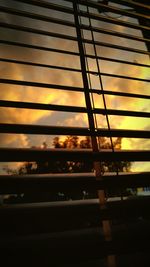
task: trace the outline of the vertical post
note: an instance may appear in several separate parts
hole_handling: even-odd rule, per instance
[[[98,151],[98,147],[96,137],[94,136],[95,126],[91,103],[89,91],[89,86],[86,69],[86,63],[84,54],[84,50],[82,41],[82,37],[81,32],[80,25],[78,17],[78,9],[76,1],[73,1],[74,14],[76,30],[78,43],[79,52],[80,56],[80,60],[82,76],[84,91],[85,99],[87,110],[89,126],[90,130],[92,134],[92,146],[94,149],[94,151]]]
[[[91,134],[92,147],[93,151],[94,152],[98,152],[99,150],[96,136],[94,135],[95,131],[95,126],[90,97],[89,90],[89,86],[87,74],[86,69],[86,64],[84,52],[84,49],[82,41],[82,37],[78,15],[78,5],[77,1],[73,1],[74,16],[76,29],[80,58],[80,62],[81,66],[82,76],[84,91],[86,105],[87,109],[88,121]],[[103,232],[105,240],[106,241],[108,241],[112,240],[111,227],[110,221],[106,220],[102,221]],[[98,193],[100,208],[102,209],[106,208],[106,201],[105,194],[104,190],[99,190]],[[102,179],[101,172],[101,167],[100,162],[94,162],[94,167],[96,175],[96,179]],[[116,259],[115,255],[108,255],[107,258],[107,266],[110,267],[116,267]]]

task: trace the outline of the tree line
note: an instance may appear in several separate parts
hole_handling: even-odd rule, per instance
[[[12,174],[24,175],[28,174],[59,173],[86,173],[94,171],[93,166],[93,162],[91,161],[85,162],[87,161],[77,161],[55,160],[51,158],[46,161],[26,162],[20,167],[14,171],[12,171]],[[24,202],[39,201],[37,200],[44,201],[52,201],[72,199],[94,198],[97,197],[97,192],[87,192],[83,190],[80,193],[80,189],[78,192],[72,191],[62,191],[64,192],[53,191],[46,193],[43,192],[36,194],[36,187],[34,194],[29,193],[23,194],[21,200]],[[91,137],[80,138],[77,136],[67,136],[62,140],[58,137],[53,138],[53,148],[73,149],[88,149],[92,148],[91,141]],[[111,162],[107,162],[103,161],[101,164],[101,169],[103,173],[108,172],[116,172],[116,170],[119,172],[126,172],[130,171],[131,163],[126,161],[118,162],[117,163]],[[99,138],[100,149],[111,149],[111,145],[109,139],[104,137]],[[114,149],[121,149],[121,144],[122,138],[116,138],[114,142]],[[107,193],[108,197],[118,195],[118,192],[114,192],[114,190],[110,190]],[[44,142],[41,149],[45,149],[49,146]],[[121,193],[125,195],[129,193],[125,191]],[[11,169],[7,169],[7,172],[11,173]]]

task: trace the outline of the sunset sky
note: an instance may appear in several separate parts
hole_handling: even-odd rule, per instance
[[[10,108],[0,108],[0,123],[19,123],[41,125],[74,126],[79,126],[84,127],[88,126],[87,116],[79,113],[74,113],[20,109]],[[64,105],[85,106],[84,94],[53,89],[8,85],[1,84],[0,97],[3,100],[25,101],[31,102],[57,104]],[[83,87],[81,73],[35,67],[27,66],[20,64],[5,63],[1,62],[0,67],[0,72],[1,78],[49,83],[70,86]],[[12,46],[1,45],[0,58],[9,58],[66,67],[76,68],[80,68],[79,57],[62,54],[59,54]],[[62,49],[68,51],[78,51],[77,43],[73,41],[44,36],[37,34],[32,34],[14,30],[1,28],[0,36],[2,40],[11,40],[44,46]],[[27,18],[19,17],[2,12],[0,16],[0,21],[39,29],[47,31],[61,33],[73,36],[76,36],[75,29],[69,27]],[[1,134],[0,139],[0,147],[24,147],[39,146],[45,141],[49,148],[52,144],[53,136],[44,136],[20,134],[21,135],[9,134]],[[148,94],[150,88],[148,83],[139,81],[106,77],[102,76],[104,89],[113,91]],[[140,67],[124,64],[120,64],[101,60],[100,63],[101,72],[104,72],[147,79],[149,78],[149,68]],[[106,96],[107,108],[128,110],[150,112],[149,100],[114,96]],[[148,118],[143,118],[116,116],[109,116],[110,124],[112,128],[123,129],[129,129],[150,130],[150,123]],[[97,52],[99,56],[107,57],[131,61],[140,63],[149,64],[149,57],[146,55],[97,46]],[[73,21],[73,15],[71,15],[42,8],[35,7],[10,0],[6,1],[2,0],[0,5],[2,5],[27,11],[67,20]],[[94,33],[95,40],[139,49],[147,51],[144,43],[130,40],[124,38],[114,37],[110,35]],[[128,28],[99,21],[93,20],[91,25],[103,28],[126,33],[138,36],[142,36],[141,31]],[[145,139],[140,140],[136,139],[123,138],[122,143],[122,149],[150,149],[150,141]],[[149,163],[141,163],[132,163],[132,171],[149,171]],[[94,94],[94,103],[95,107],[103,108],[102,96]],[[93,89],[100,89],[98,76],[90,75]],[[107,127],[105,116],[97,115],[98,126],[103,128]],[[88,59],[89,70],[97,71],[95,59]],[[120,17],[118,15],[118,19],[135,23],[139,23],[134,19],[128,18],[124,16]],[[52,2],[71,7],[70,3],[63,1],[49,1],[46,2]],[[93,54],[93,46],[88,44],[86,50],[88,54]],[[84,31],[84,38],[92,39],[89,31]],[[89,23],[88,19],[82,17],[82,23],[87,24]],[[109,13],[104,15],[114,16],[117,19],[117,15]],[[97,11],[91,8],[89,12],[98,13]]]

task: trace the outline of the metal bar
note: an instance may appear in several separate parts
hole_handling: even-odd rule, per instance
[[[40,1],[42,0],[10,0],[12,1],[24,3],[26,3],[30,5],[37,6],[50,9],[66,13],[71,14],[73,14],[73,9],[65,6],[63,5],[56,4],[48,2],[44,0]]]
[[[86,113],[87,111],[85,107],[70,106],[60,105],[48,104],[36,103],[28,102],[14,101],[0,100],[0,106],[3,107],[9,107],[13,108],[13,107],[17,108],[30,109],[34,109],[39,110],[37,109],[43,110],[56,111],[69,112],[73,112]]]
[[[87,109],[84,107],[69,106],[61,105],[46,104],[38,103],[26,102],[14,101],[0,100],[0,106],[3,107],[9,107],[13,108],[13,107],[17,108],[30,109],[51,110],[49,111],[56,110],[54,111],[72,112],[87,113]],[[95,114],[100,114],[104,115],[108,114],[108,115],[127,116],[150,118],[150,113],[148,112],[133,111],[123,110],[107,109],[107,110],[99,108],[94,108],[96,109],[91,109],[91,112]],[[95,130],[95,128],[93,128],[93,133]]]
[[[77,13],[81,16],[86,17],[90,17],[90,18],[95,20],[102,21],[117,25],[121,25],[122,26],[131,28],[139,30],[145,29],[143,30],[149,31],[149,27],[132,23],[119,20],[118,19],[105,17],[99,14],[89,13],[88,13],[84,11],[80,11]]]
[[[45,64],[38,63],[32,62],[23,61],[14,59],[10,59],[0,58],[0,60],[1,62],[12,63],[25,65],[38,67],[42,67],[47,68],[60,70],[67,71],[76,72],[80,72],[81,74],[81,70],[80,69],[65,67],[61,66],[57,66]]]
[[[80,69],[64,67],[62,66],[57,66],[45,64],[38,63],[32,62],[13,59],[0,58],[0,61],[3,62],[9,63],[22,64],[32,66],[42,67],[49,68],[64,70],[68,71],[81,72],[81,70]],[[132,62],[120,61],[119,59],[119,63],[131,64],[134,65],[139,66],[137,65],[144,67],[150,67],[150,65],[140,64]],[[108,59],[104,57],[100,57],[99,59],[104,60],[112,61],[116,63],[117,62],[118,62],[117,60],[113,59]],[[89,71],[89,73],[97,74],[97,72],[95,72]],[[88,57],[90,57],[90,55],[85,55]],[[93,59],[92,55],[91,56]],[[148,97],[150,96],[145,96]],[[138,98],[138,95],[137,96]]]
[[[120,150],[122,151],[116,150],[113,154],[111,150],[102,150],[99,152],[93,152],[89,149],[79,149],[81,150],[75,149],[74,150],[68,149],[47,149],[31,148],[27,149],[19,148],[0,148],[0,162],[9,162],[40,161],[48,161],[52,159],[55,160],[60,160],[85,161],[109,161],[107,162],[116,161],[150,161],[150,151],[146,150],[131,150],[133,151],[125,150]]]
[[[9,124],[3,123],[1,124],[0,125],[0,133],[14,133],[18,134],[23,133],[28,134],[53,135],[75,135],[86,136],[90,136],[91,134],[90,130],[88,128],[72,127],[53,126],[47,126],[23,124]]]
[[[110,109],[104,110],[106,109],[95,108],[94,110],[93,108],[93,113],[98,114],[106,115],[106,114],[110,115],[125,116],[141,117],[148,118],[150,117],[150,113],[148,112],[133,111],[123,110],[118,110]]]
[[[73,2],[74,17],[76,28],[77,39],[79,52],[80,56],[80,61],[82,73],[82,79],[83,83],[85,100],[86,104],[87,112],[89,127],[91,132],[94,133],[95,129],[95,125],[91,102],[89,90],[89,85],[86,67],[86,63],[84,51],[84,46],[82,38],[82,33],[80,27],[80,23],[78,15],[78,4],[75,2]],[[91,140],[92,142],[92,148],[94,152],[99,150],[97,140],[95,136],[92,136]],[[97,173],[99,172],[100,174],[99,166],[96,167],[95,162],[94,164],[94,168]]]
[[[39,87],[63,90],[79,92],[83,92],[83,88],[79,87],[66,86],[60,85],[51,84],[35,82],[23,81],[8,79],[0,79],[0,83],[6,84],[17,85],[30,86],[35,87]],[[141,98],[147,99],[150,99],[150,96],[147,95],[135,94],[120,92],[111,91],[105,90],[102,92],[101,90],[97,89],[89,89],[89,92],[99,94],[99,95],[105,93],[103,94],[114,95],[130,97]]]
[[[43,31],[45,30],[39,30],[23,26],[15,25],[3,22],[0,22],[0,27],[2,27],[17,30],[25,32],[35,33],[36,34],[40,34],[53,37],[72,41],[77,41],[77,38],[72,36],[67,35],[58,33]],[[116,49],[133,52],[137,53],[142,54],[150,55],[150,52],[142,50],[129,47],[126,47],[113,44],[96,41],[95,40],[95,45],[107,47],[111,48]],[[93,41],[88,39],[82,39],[82,41],[89,44],[93,44]]]
[[[80,69],[64,67],[60,66],[56,66],[52,65],[37,63],[33,62],[21,61],[22,60],[8,59],[0,58],[0,61],[3,62],[10,63],[21,64],[31,66],[41,67],[54,69],[66,71],[79,72],[81,73],[81,71]],[[107,94],[125,96],[141,98],[144,98],[149,99],[150,97],[150,96],[146,95],[135,94],[119,92],[116,92],[104,90],[104,92],[103,92],[99,90],[99,94]],[[117,75],[114,77],[121,78],[129,79],[131,78],[130,77]],[[99,73],[98,72],[92,71],[87,71],[87,73],[90,73],[95,75]],[[109,76],[112,74],[102,73],[101,74],[101,75],[108,76]],[[141,79],[139,78],[131,77],[132,79],[137,79],[141,81]],[[94,94],[94,88],[93,91],[91,90]],[[98,93],[97,90],[96,88],[96,93]],[[143,79],[142,80],[143,82]]]
[[[71,51],[67,51],[53,48],[46,47],[42,46],[34,45],[23,43],[11,41],[4,40],[0,40],[0,43],[5,45],[12,46],[10,45],[15,46],[26,48],[29,48],[38,50],[50,52],[61,53],[70,55],[77,56],[79,55],[79,53]]]
[[[68,40],[73,41],[77,41],[77,39],[76,37],[63,34],[51,32],[43,31],[45,30],[40,30],[23,26],[10,24],[9,23],[1,22],[0,23],[0,27],[2,27],[17,30],[25,32],[28,32],[37,34],[41,34],[46,36],[50,36],[56,38]],[[117,49],[125,51],[133,52],[143,54],[150,55],[150,52],[138,49],[127,47],[122,46],[108,43],[97,41],[95,41],[95,45],[100,46],[108,47],[113,49]],[[83,38],[82,41],[89,44],[93,44],[92,40],[87,39]]]
[[[123,21],[117,20],[119,19],[114,19],[102,16],[102,15],[90,13],[89,15],[87,12],[80,11],[79,10],[78,15],[81,15],[87,17],[89,16],[94,19],[103,21],[112,23],[113,24],[121,25],[123,26],[130,27],[136,29],[142,29],[149,30],[149,28],[145,26],[137,25],[136,24]],[[62,6],[47,2],[42,0],[43,1],[37,0],[16,0],[16,1],[25,3],[37,6],[44,7],[50,9],[52,9],[64,12],[71,14],[75,13],[74,12],[72,8],[70,8]],[[10,0],[13,1],[15,0]]]
[[[147,187],[149,187],[150,185],[150,172],[142,172],[136,173],[133,172],[129,173],[119,173],[119,175],[114,175],[110,173],[106,174],[104,174],[104,180],[102,181],[102,185],[99,184],[101,183],[97,183],[97,187],[99,187],[101,186],[107,189],[108,188],[112,189],[112,188],[116,189],[130,188]]]
[[[1,45],[2,44],[22,47],[27,48],[29,48],[39,50],[47,51],[57,53],[67,54],[68,55],[79,56],[79,53],[70,51],[68,51],[57,49],[46,47],[36,46],[38,45],[33,45],[17,42],[12,41],[0,40]],[[118,63],[129,64],[137,66],[146,67],[150,67],[150,65],[143,64],[127,61],[121,60],[99,56],[98,59],[110,61]],[[88,54],[85,56],[91,58],[95,59],[96,57],[93,55]]]
[[[135,7],[139,7],[143,9],[148,10],[149,9],[150,11],[150,6],[143,3],[137,2],[138,1],[126,0],[121,0],[121,2],[123,5],[135,8]],[[112,0],[110,1],[116,3],[120,4],[120,0]]]
[[[19,85],[29,86],[36,87],[41,87],[64,90],[74,91],[83,92],[83,88],[81,87],[66,86],[60,85],[50,84],[46,83],[34,82],[20,80],[6,79],[0,78],[0,83],[6,84]],[[111,77],[126,79],[131,79],[132,81],[132,77],[130,77],[118,75],[103,73],[101,73],[101,75]],[[149,82],[149,80],[148,79],[144,79],[136,78],[133,77],[133,80],[135,80],[143,82]],[[97,89],[92,89],[89,91],[94,92],[100,94],[101,94],[101,91]]]
[[[100,89],[99,91],[99,94],[112,95],[114,95],[124,97],[137,98],[146,99],[150,99],[150,95],[135,94],[133,93],[119,92],[115,91],[103,90],[103,93]],[[93,93],[97,93],[97,89],[93,89]]]
[[[91,136],[91,135],[108,137],[112,136],[113,137],[118,137],[139,138],[150,138],[150,131],[140,130],[136,130],[116,129],[111,129],[111,131],[107,131],[109,130],[104,128],[96,129],[94,133],[91,132],[89,128],[79,127],[73,127],[53,126],[34,125],[26,124],[18,124],[0,123],[0,133],[7,133],[22,134],[20,133],[29,134],[52,135],[70,135],[87,136]]]
[[[100,46],[108,47],[114,49],[122,50],[124,51],[133,52],[137,53],[142,54],[150,55],[150,52],[138,49],[127,47],[117,45],[103,42],[98,41],[94,41],[95,45]],[[90,44],[93,44],[92,40],[87,39],[83,39],[83,42]]]
[[[60,19],[51,17],[50,16],[40,15],[42,14],[37,14],[33,12],[32,13],[27,11],[21,10],[15,8],[11,8],[7,7],[1,5],[0,8],[1,12],[5,12],[6,13],[15,15],[23,17],[31,18],[32,19],[44,21],[58,24],[71,27],[75,27],[74,23],[70,21]]]
[[[0,214],[3,219],[0,222],[1,223],[0,232],[4,234],[4,229],[8,231],[12,230],[10,226],[10,222],[12,218],[12,214],[16,214],[14,215],[13,222],[19,226],[20,220],[23,215],[23,220],[21,225],[20,225],[22,232],[24,227],[21,226],[23,225],[27,226],[26,223],[28,222],[28,228],[31,223],[39,222],[39,218],[41,217],[43,218],[42,225],[46,226],[46,221],[49,225],[51,223],[57,223],[57,228],[56,233],[61,228],[60,221],[65,221],[65,226],[68,220],[70,221],[75,220],[74,228],[78,227],[77,226],[77,222],[85,220],[86,222],[93,218],[97,226],[99,221],[107,219],[113,219],[138,218],[144,215],[149,215],[149,211],[150,197],[141,198],[129,199],[122,201],[115,201],[107,203],[108,209],[99,210],[99,205],[97,199],[83,200],[77,201],[61,201],[50,203],[37,203],[17,205],[7,205],[2,206],[0,210]],[[9,222],[9,228],[3,228],[2,225],[4,226],[4,220],[7,226]],[[34,230],[32,225],[32,235]],[[46,217],[48,221],[43,219]],[[14,226],[13,228],[13,234],[14,232]],[[100,236],[100,232],[98,238],[98,240]]]
[[[3,7],[5,6],[0,6],[1,13],[2,12],[3,12],[20,16],[28,17],[34,19],[45,21],[53,23],[62,25],[71,27],[75,27],[75,24],[72,22],[64,20],[54,18],[37,14],[32,12],[32,13],[26,11],[18,10],[13,8]],[[133,40],[135,40],[143,42],[150,42],[150,40],[148,39],[137,36],[132,35],[119,32],[96,27],[89,27],[88,25],[82,24],[79,26],[83,29],[87,30],[91,30],[92,28],[92,31],[102,33],[111,35],[125,38]]]
[[[66,86],[62,85],[52,84],[36,82],[32,82],[20,80],[6,79],[0,78],[0,83],[7,84],[15,85],[28,86],[34,87],[47,88],[55,89],[64,90],[70,91],[83,92],[83,88],[81,87]]]
[[[90,192],[100,189],[120,189],[127,188],[146,187],[150,186],[150,172],[144,172],[140,173],[120,173],[116,177],[115,173],[110,173],[104,174],[104,180],[96,180],[94,173],[87,173],[81,174],[83,173],[55,174],[34,174],[28,175],[30,174],[22,175],[0,175],[0,192],[1,194],[29,192],[41,192],[46,191],[50,192],[54,190],[60,191],[63,190],[69,190],[73,191],[86,190]]]
[[[44,1],[36,0],[15,0],[16,1],[25,3],[39,6],[52,9],[65,12],[71,12],[71,9],[65,6],[53,4],[43,0]],[[133,7],[137,6],[145,9],[150,9],[150,7],[148,5],[141,3],[130,0],[121,0],[122,4]],[[120,4],[120,0],[112,0],[110,1],[116,3]],[[69,1],[72,2],[72,0]],[[10,0],[13,1],[14,1],[14,0]],[[69,0],[65,0],[67,1]]]
[[[134,80],[144,82],[150,82],[150,79],[139,78],[137,77],[133,77],[122,75],[112,74],[114,73],[110,74],[112,73],[107,73],[101,72],[100,75],[108,77],[112,77],[116,78],[125,79]],[[98,75],[98,72],[96,71],[86,71],[88,72],[95,75]]]
[[[29,27],[17,25],[7,23],[3,22],[0,22],[0,27],[1,27],[17,30],[25,32],[28,32],[42,35],[47,36],[48,36],[61,39],[69,40],[73,41],[77,41],[77,38],[72,36],[67,35],[53,32],[50,32],[42,30],[36,29]]]
[[[19,60],[13,59],[0,58],[0,61],[3,62],[10,63],[21,64],[31,66],[41,67],[54,69],[66,71],[79,72],[81,73],[81,69],[71,68],[61,66],[57,66],[45,64],[38,63],[26,61]],[[92,74],[99,74],[96,72],[90,71],[86,71]],[[131,96],[131,94],[126,93],[122,93],[125,95]],[[148,98],[150,97],[145,95],[141,98]],[[138,94],[133,94],[136,95],[133,97],[137,97],[135,96],[137,95],[138,98],[139,96]],[[109,94],[109,90],[108,92],[106,91],[107,94]],[[136,79],[138,78],[133,77]],[[121,92],[119,93],[122,94]],[[102,73],[101,75],[103,75]],[[124,75],[123,77],[125,77]],[[118,78],[118,75],[117,76]],[[101,95],[101,92],[100,93]],[[115,92],[114,93],[115,95]]]
[[[97,56],[97,57],[94,55],[86,54],[87,59],[88,58],[97,59],[95,58],[102,60],[104,60],[117,63],[126,64],[137,66],[142,67],[150,67],[150,65],[140,63],[128,61],[116,59],[114,58],[109,58],[101,56]]]
[[[150,42],[150,39],[145,38],[137,36],[124,33],[119,32],[106,29],[102,28],[99,28],[94,26],[90,27],[89,25],[82,24],[80,25],[81,29],[89,30],[93,30],[91,31],[95,32],[111,35],[117,37],[115,36],[119,37],[133,40],[143,42]]]
[[[78,4],[84,5],[101,10],[101,8],[107,10],[107,12],[111,12],[112,13],[124,15],[129,17],[138,18],[144,18],[149,20],[150,18],[149,16],[139,13],[133,13],[129,11],[119,8],[118,8],[114,6],[105,4],[101,2],[95,2],[88,0],[78,0]],[[65,1],[69,2],[73,2],[76,0],[65,0]]]

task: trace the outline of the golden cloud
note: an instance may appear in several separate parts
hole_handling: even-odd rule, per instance
[[[3,85],[0,94],[1,99],[19,101],[21,101],[66,105],[85,106],[84,94],[43,88],[38,88],[18,86]],[[46,68],[29,67],[17,64],[10,64],[6,63],[1,65],[1,77],[10,78],[20,80],[34,81],[48,83],[70,86],[77,86],[82,87],[82,79],[81,74],[66,71],[54,70]],[[36,124],[42,123],[49,125],[53,124],[55,119],[55,125],[82,126],[87,125],[87,115],[79,114],[70,114],[66,113],[60,116],[59,113],[55,113],[49,111],[5,108],[1,108],[0,122]],[[48,64],[76,68],[80,68],[79,58],[62,54],[33,51],[29,49],[12,49],[4,47],[2,56],[11,58]],[[105,90],[110,90],[115,91],[148,94],[148,86],[142,82],[104,77],[103,75],[103,85]],[[49,46],[66,50],[70,50],[79,51],[74,42],[52,38],[28,34],[23,35],[15,33],[7,37],[19,40],[23,38],[27,37],[29,42],[34,44],[37,43],[41,45]],[[149,107],[148,101],[134,98],[130,98],[111,96],[106,96],[107,108],[133,110],[142,110],[147,111]],[[129,75],[132,77],[139,77],[148,78],[148,73],[146,68],[141,68],[128,65],[124,65],[124,68],[119,64],[106,61],[100,61],[100,67],[102,72],[112,73],[122,75]],[[149,123],[147,119],[141,119],[129,117],[122,117],[110,116],[111,127],[115,128],[142,129],[149,127]],[[130,53],[129,54],[122,51],[97,46],[97,54],[105,56],[123,58],[130,61],[135,60],[142,63],[141,55]],[[26,147],[31,145],[31,138],[26,135],[3,135],[0,144],[8,146],[22,146]],[[122,38],[118,38],[102,34],[95,34],[96,40],[102,40],[109,43],[117,42],[122,45],[133,45],[132,41],[128,44],[126,40]],[[103,108],[103,103],[101,95],[93,95],[95,107]],[[100,88],[99,78],[94,75],[90,75],[91,78],[92,88]],[[104,116],[97,115],[98,127],[107,127],[106,120]],[[90,70],[97,70],[95,60],[88,60]],[[122,31],[126,31],[124,27],[114,25],[111,30]],[[131,142],[124,139],[122,148],[127,148],[131,146]],[[93,25],[97,26],[106,27],[106,23],[95,21]],[[85,46],[88,53],[93,53],[93,48],[90,44]],[[14,16],[3,18],[11,23]],[[60,30],[55,26],[50,28],[55,32]],[[86,32],[85,37],[90,38],[90,32]],[[65,34],[71,34],[70,30],[68,27]],[[44,23],[47,31],[50,24]],[[133,145],[139,147],[138,141]],[[40,142],[40,137],[38,137],[36,142]],[[144,62],[148,61],[146,56]],[[22,20],[23,25],[26,20]],[[39,28],[43,26],[39,23]]]

